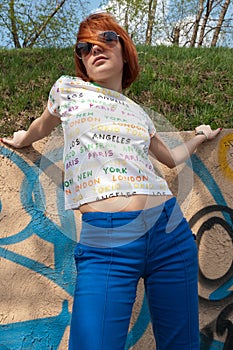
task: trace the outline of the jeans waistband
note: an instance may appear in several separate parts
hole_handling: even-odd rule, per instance
[[[165,220],[167,222],[166,229],[166,233],[171,232],[179,223],[182,219],[183,215],[175,198],[172,198],[158,206],[143,210],[124,212],[90,212],[82,214],[82,228],[80,238],[80,243],[87,245],[102,247],[117,246],[126,244],[144,235],[148,231],[157,223]]]

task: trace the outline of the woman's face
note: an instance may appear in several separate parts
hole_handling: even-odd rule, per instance
[[[91,50],[87,55],[82,57],[83,63],[86,69],[87,74],[90,79],[91,80],[102,85],[118,91],[122,91],[122,78],[124,62],[123,61],[122,47],[120,42],[121,41],[117,40],[114,46],[103,45],[99,44],[93,44]]]

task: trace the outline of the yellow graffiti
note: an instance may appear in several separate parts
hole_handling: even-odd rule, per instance
[[[220,166],[225,176],[231,180],[233,180],[233,134],[228,134],[221,139],[218,153],[218,157]]]

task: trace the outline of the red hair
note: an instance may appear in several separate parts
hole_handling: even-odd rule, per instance
[[[139,73],[139,68],[138,57],[137,52],[135,46],[127,32],[119,25],[111,14],[105,12],[91,15],[81,22],[77,36],[77,42],[82,41],[87,41],[91,38],[96,38],[95,31],[104,31],[111,30],[116,32],[120,37],[120,42],[122,46],[123,59],[125,63],[123,68],[122,87],[124,89],[130,86],[132,82],[136,79]],[[76,75],[81,78],[85,81],[90,81],[88,76],[84,65],[81,59],[79,59],[75,54],[75,63]],[[90,40],[94,43],[98,41],[95,40]]]

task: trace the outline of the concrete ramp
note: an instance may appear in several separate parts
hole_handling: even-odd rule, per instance
[[[58,128],[50,137],[22,150],[14,150],[4,146],[0,147],[1,160],[0,167],[0,311],[0,349],[14,350],[18,349],[43,350],[50,349],[67,350],[67,345],[75,279],[75,268],[73,258],[73,249],[79,237],[80,227],[80,212],[65,211],[63,199],[62,138],[61,132]],[[214,140],[203,144],[187,163],[172,171],[156,165],[158,171],[163,173],[177,198],[188,221],[196,237],[199,250],[199,290],[201,350],[233,349],[233,226],[233,129],[225,130]],[[134,308],[125,349],[144,350],[151,350],[155,348],[142,280],[138,287],[138,296]],[[193,136],[191,132],[161,134],[172,146]]]

